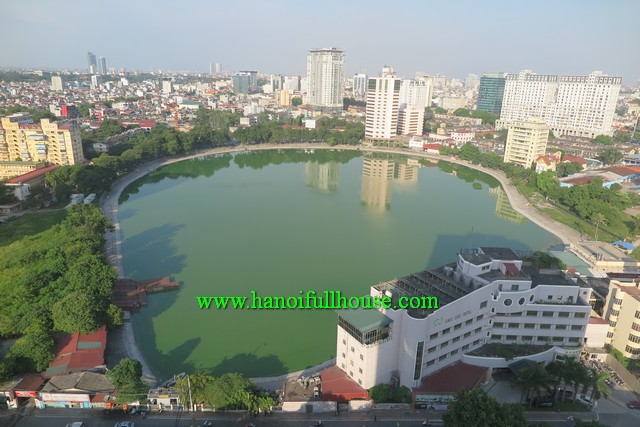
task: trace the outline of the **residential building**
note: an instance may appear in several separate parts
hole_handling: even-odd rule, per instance
[[[57,165],[51,165],[53,166],[44,167],[9,179],[4,183],[8,188],[12,189],[14,194],[18,200],[25,201],[31,194],[33,189],[44,186],[44,180],[46,173],[51,172],[60,167]],[[26,162],[19,162],[22,163],[28,163]],[[30,163],[35,163],[33,162],[27,162]],[[41,162],[40,164],[45,164]]]
[[[278,104],[282,106],[290,106],[291,104],[291,95],[289,91],[287,90],[279,90],[277,93],[278,100]]]
[[[88,371],[59,376],[49,379],[38,393],[38,397],[35,400],[35,406],[40,409],[44,409],[49,407],[68,408],[104,408],[109,404],[115,403],[109,399],[115,390],[115,387],[109,378],[105,375],[101,373],[91,372]]]
[[[491,112],[499,117],[501,112],[506,79],[505,78],[504,73],[485,73],[480,79],[477,101],[477,109]]]
[[[29,124],[30,117],[26,121],[24,112],[1,118],[0,122],[5,134],[5,144],[0,146],[0,158],[12,161],[18,160],[32,162],[46,162],[59,165],[71,165],[85,162],[83,154],[79,126],[73,123],[64,123],[52,122],[48,119],[42,119],[39,124]]]
[[[475,136],[475,132],[474,132],[470,130],[457,130],[451,132],[450,137],[454,140],[459,144],[464,144],[470,142]]]
[[[288,90],[293,92],[298,91],[300,91],[300,77],[298,76],[287,76],[284,78],[284,82],[283,89]]]
[[[234,92],[237,94],[247,95],[250,91],[250,76],[246,74],[239,74],[234,75],[232,80],[233,84]]]
[[[468,74],[468,75],[465,80],[465,88],[468,89],[474,90],[478,87],[479,83],[479,80],[477,75],[473,74]]]
[[[424,108],[416,105],[405,105],[400,107],[398,117],[398,134],[403,135],[422,135],[424,120]]]
[[[355,99],[363,100],[366,99],[367,85],[368,81],[368,77],[365,73],[354,74],[353,81],[353,95]]]
[[[554,75],[538,75],[527,69],[517,74],[507,74],[506,79],[500,121],[495,124],[497,128],[506,127],[510,121],[524,120],[530,117],[540,117],[548,124],[555,135],[567,135],[592,138],[600,134],[611,135],[616,104],[621,85],[621,78],[608,76],[598,71],[592,73],[587,76],[563,76],[559,79]]]
[[[97,66],[96,55],[91,52],[87,52],[87,57],[88,69],[90,74],[93,74],[97,72]]]
[[[516,121],[511,123],[508,128],[507,140],[505,145],[504,162],[511,163],[515,163],[525,168],[529,168],[533,166],[534,161],[545,154],[549,131],[549,127],[541,119],[531,119],[524,121]]]
[[[0,160],[0,181],[10,178],[26,174],[46,167],[45,162],[16,161],[8,161],[9,153],[7,149],[0,149],[0,156],[4,156],[4,160]]]
[[[609,329],[607,335],[606,343],[619,351],[627,358],[638,358],[640,355],[640,291],[637,279],[628,281],[614,280],[609,281],[609,291],[606,299],[605,306],[604,318],[609,324]]]
[[[400,105],[414,105],[420,107],[424,110],[425,107],[430,107],[431,103],[432,89],[430,80],[416,80],[406,79],[402,81],[400,89]]]
[[[375,141],[388,141],[397,135],[398,125],[399,103],[401,80],[394,76],[388,76],[386,77],[375,77],[369,78],[367,92],[366,118],[365,131],[365,140],[370,142]]]
[[[55,75],[51,77],[51,90],[54,91],[62,91],[63,89],[63,84],[62,77],[58,75]]]
[[[455,110],[461,108],[467,108],[467,98],[460,96],[442,96],[441,98],[440,107],[449,110]]]
[[[102,79],[101,76],[97,75],[92,75],[91,77],[91,81],[90,85],[91,89],[98,89],[102,83]]]
[[[257,89],[257,78],[258,72],[254,70],[250,70],[252,71],[241,71],[237,74],[241,75],[245,75],[249,77],[249,93],[251,92],[255,92]]]
[[[283,89],[284,78],[282,75],[276,74],[270,76],[270,82],[273,93]]]
[[[559,162],[558,158],[550,155],[542,155],[537,158],[535,164],[535,169],[538,174],[544,172],[549,171],[556,172],[556,167]]]
[[[171,79],[169,78],[162,78],[161,81],[161,92],[164,94],[169,94],[173,93],[173,83]]]
[[[307,104],[314,108],[329,111],[341,111],[343,107],[344,85],[344,64],[345,56],[343,51],[332,47],[311,50],[308,54],[307,59]]]
[[[579,356],[591,310],[589,303],[592,288],[582,287],[559,271],[540,270],[526,265],[514,251],[508,248],[481,247],[476,250],[460,251],[455,262],[436,269],[423,271],[371,286],[370,297],[390,298],[391,308],[338,310],[337,347],[337,365],[361,386],[366,389],[380,383],[394,383],[409,387],[419,387],[422,378],[459,361],[471,365],[506,369],[513,361],[502,358],[478,356],[471,352],[491,343],[513,344],[527,343],[540,345],[537,352],[526,357],[541,364],[551,362],[557,356]],[[419,308],[395,308],[410,303]]]
[[[216,75],[220,75],[221,73],[221,64],[219,63],[215,63],[215,71]]]

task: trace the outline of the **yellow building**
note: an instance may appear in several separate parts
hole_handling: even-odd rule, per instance
[[[637,358],[640,354],[640,290],[637,283],[633,282],[628,283],[615,280],[611,280],[609,286],[609,291],[606,300],[604,317],[609,323],[609,329],[607,336],[606,343],[618,350],[626,357],[631,358]]]
[[[0,161],[46,162],[58,165],[71,165],[85,162],[82,149],[82,144],[79,127],[75,124],[52,122],[48,119],[42,119],[40,124],[34,124],[28,114],[20,113],[1,118],[0,123],[3,130],[3,141],[0,141]]]
[[[277,94],[278,104],[282,106],[290,106],[291,104],[291,95],[289,91],[287,90],[279,90]]]
[[[23,175],[36,170],[44,168],[47,165],[43,162],[31,162],[9,161],[0,161],[0,180],[3,180],[17,176]]]
[[[504,162],[518,164],[525,168],[530,168],[539,157],[545,154],[550,127],[540,119],[529,119],[529,120],[513,122],[509,125],[507,139],[505,147]]]

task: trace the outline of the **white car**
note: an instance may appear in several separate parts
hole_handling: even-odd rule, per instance
[[[123,421],[118,423],[113,427],[135,427],[135,426],[134,422],[130,421]]]
[[[86,427],[86,425],[82,422],[72,422],[74,423],[67,424],[66,427]]]
[[[592,404],[593,403],[590,397],[586,395],[582,394],[578,394],[577,398],[576,400],[583,404],[587,405],[588,406]],[[597,402],[596,403],[595,401],[594,406],[597,406]]]

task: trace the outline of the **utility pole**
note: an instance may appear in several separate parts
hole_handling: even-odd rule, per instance
[[[193,404],[191,390],[190,381],[190,377],[189,375],[187,376],[188,382],[189,393],[190,405],[190,411],[193,411]]]

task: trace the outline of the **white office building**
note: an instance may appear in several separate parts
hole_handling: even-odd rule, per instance
[[[307,104],[320,110],[333,111],[340,111],[343,107],[344,85],[344,64],[345,56],[343,51],[336,48],[323,48],[309,51],[307,59]]]
[[[365,140],[370,141],[387,141],[397,135],[400,92],[401,80],[394,76],[389,76],[385,77],[373,77],[368,79],[366,112],[365,133]]]
[[[424,107],[430,107],[431,103],[432,90],[431,79],[420,79],[416,80],[406,79],[402,81],[400,89],[400,105],[412,105],[421,107],[424,111]]]
[[[62,77],[58,75],[55,75],[51,77],[51,90],[54,91],[61,91],[63,90],[63,86]]]
[[[424,108],[416,105],[402,105],[399,110],[398,121],[398,134],[403,135],[422,135],[424,120]]]
[[[365,389],[381,383],[395,383],[409,387],[417,387],[423,377],[458,361],[472,365],[496,368],[506,368],[519,357],[507,361],[503,358],[483,357],[469,353],[488,343],[528,343],[540,345],[538,352],[525,358],[541,363],[553,361],[556,355],[580,356],[591,308],[588,302],[591,292],[591,288],[584,288],[558,271],[538,270],[525,265],[519,256],[509,248],[483,248],[472,251],[461,251],[455,262],[436,269],[423,271],[372,286],[370,296],[389,297],[393,307],[398,307],[403,298],[417,297],[416,302],[430,297],[432,308],[340,310],[337,331],[337,366]],[[433,297],[437,298],[437,305],[433,305]]]
[[[354,74],[353,81],[353,94],[354,98],[362,100],[366,99],[368,77],[365,73]]]
[[[600,134],[611,135],[616,104],[621,85],[621,78],[608,76],[597,71],[587,76],[563,76],[559,79],[554,75],[538,75],[527,69],[517,74],[507,74],[500,118],[496,124],[497,128],[505,128],[510,121],[525,120],[531,117],[540,117],[548,124],[555,135],[567,135],[592,138]]]

